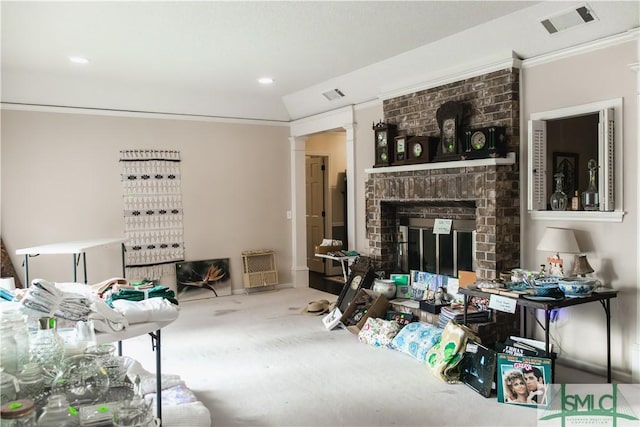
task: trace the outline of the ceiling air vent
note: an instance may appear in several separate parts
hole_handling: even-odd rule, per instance
[[[343,92],[338,89],[333,89],[322,94],[327,100],[332,101],[336,99],[338,99],[345,96]]]
[[[588,23],[597,20],[597,18],[590,7],[586,4],[576,8],[574,8],[553,17],[541,21],[541,23],[548,32],[552,34],[580,25]]]

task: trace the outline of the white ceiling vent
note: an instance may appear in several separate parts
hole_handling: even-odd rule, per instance
[[[338,99],[345,96],[343,92],[338,89],[334,89],[323,93],[322,94],[327,100],[332,101],[336,99]]]
[[[573,8],[560,14],[541,21],[541,23],[550,34],[552,34],[580,25],[585,24],[597,20],[597,18],[590,7],[586,4],[579,7]]]

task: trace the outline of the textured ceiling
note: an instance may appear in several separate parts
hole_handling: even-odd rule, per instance
[[[95,2],[91,1],[55,2],[3,1],[0,6],[2,15],[2,103],[48,105],[286,121],[377,98],[381,92],[414,83],[435,71],[497,55],[514,53],[523,59],[638,27],[638,2],[592,2],[598,22],[551,36],[540,26],[539,20],[585,2],[455,1],[320,2],[314,1],[286,2],[203,1],[195,2]],[[348,96],[331,104],[320,93],[337,87]],[[68,62],[68,55],[86,55],[90,63],[82,66]],[[258,85],[256,79],[264,75],[272,76],[276,83],[267,87]]]

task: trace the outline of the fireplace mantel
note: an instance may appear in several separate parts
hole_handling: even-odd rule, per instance
[[[520,219],[519,194],[519,170],[515,153],[511,152],[506,158],[492,158],[375,168],[369,171],[366,189],[367,231],[370,253],[380,269],[392,271],[397,249],[395,245],[399,222],[405,218],[475,220],[475,270],[478,277],[486,279],[495,279],[499,271],[512,269],[519,265]]]
[[[443,162],[437,162],[397,166],[384,167],[365,169],[365,173],[372,174],[398,172],[429,170],[484,166],[507,165],[516,164],[516,154],[510,151],[505,158],[493,158],[466,160]]]

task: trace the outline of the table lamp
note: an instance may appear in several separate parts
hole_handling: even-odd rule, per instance
[[[563,260],[560,257],[559,253],[579,253],[580,250],[573,230],[553,227],[547,227],[536,249],[542,251],[547,251],[556,252],[555,257],[550,257],[546,260],[551,264],[555,266],[555,272],[563,276],[564,274],[562,267]],[[550,270],[554,270],[553,266]]]
[[[574,261],[573,268],[571,272],[572,276],[578,276],[585,277],[586,274],[594,272],[594,270],[589,263],[586,255],[574,255]]]

